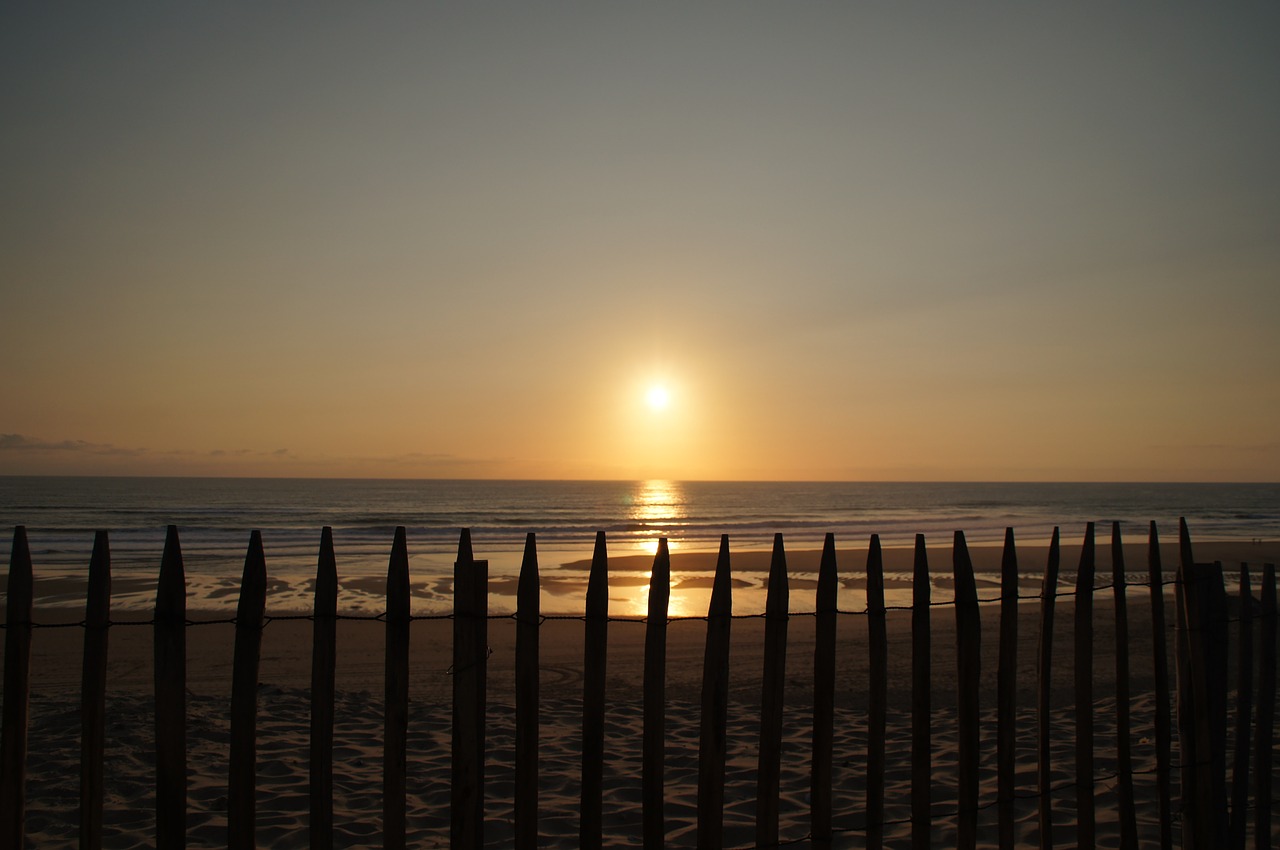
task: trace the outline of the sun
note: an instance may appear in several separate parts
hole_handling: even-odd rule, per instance
[[[651,410],[656,411],[661,411],[667,408],[670,403],[670,394],[666,387],[662,385],[653,385],[648,391],[646,395],[646,401]]]

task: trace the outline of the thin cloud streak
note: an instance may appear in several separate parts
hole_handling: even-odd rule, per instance
[[[511,460],[462,457],[451,453],[410,452],[394,455],[347,457],[301,455],[287,448],[270,450],[240,449],[216,449],[205,451],[174,449],[159,450],[146,447],[124,447],[78,439],[51,440],[14,433],[0,434],[0,474],[37,474],[38,470],[29,469],[23,461],[43,463],[53,455],[80,460],[84,474],[121,474],[114,462],[118,459],[141,465],[129,467],[142,474],[211,474],[237,476],[246,474],[246,469],[262,474],[309,477],[331,474],[340,477],[350,477],[360,469],[405,477],[416,474],[422,477],[436,477],[493,474]]]

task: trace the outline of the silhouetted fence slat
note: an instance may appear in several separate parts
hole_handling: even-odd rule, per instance
[[[914,850],[927,850],[930,846],[932,786],[931,693],[931,582],[924,534],[917,534],[915,538],[912,593],[912,717],[911,786],[912,846]]]
[[[723,822],[724,782],[727,751],[727,717],[730,637],[732,620],[731,573],[728,535],[722,535],[708,613],[701,696],[701,713],[697,810],[698,825],[697,836],[699,850],[719,850],[723,845]]]
[[[834,711],[836,662],[837,570],[834,535],[828,532],[824,539],[816,593],[815,639],[813,685],[813,724],[810,781],[810,819],[814,845],[820,848],[830,847],[832,836],[832,752],[834,737]]]
[[[1053,844],[1051,789],[1052,785],[1051,752],[1052,667],[1055,608],[1060,565],[1060,529],[1054,526],[1041,591],[1040,620],[1037,661],[1037,776],[1039,843],[1041,850],[1052,850]]]
[[[403,850],[406,839],[406,793],[410,602],[408,557],[405,528],[401,526],[396,529],[387,573],[386,592],[383,769],[383,845],[386,850]]]
[[[787,633],[789,610],[788,580],[783,540],[781,533],[774,535],[772,556],[767,585],[763,673],[761,698],[755,835],[757,846],[770,847],[777,845],[779,834],[779,810],[780,770]]]
[[[1171,777],[1171,759],[1172,737],[1169,681],[1168,674],[1164,582],[1157,524],[1153,520],[1149,527],[1148,558],[1148,573],[1150,588],[1152,638],[1153,642],[1154,718],[1157,795],[1159,801],[1160,843],[1161,850],[1172,850],[1173,819]]]
[[[109,635],[111,579],[108,531],[97,531],[90,563],[86,599],[81,699],[80,826],[80,845],[83,850],[95,850],[101,846],[104,796],[105,702]]]
[[[335,689],[337,594],[338,586],[331,526],[322,528],[313,601],[313,642],[311,688],[309,791],[310,809],[309,836],[311,850],[331,850],[333,843],[333,745]]]
[[[979,717],[981,652],[981,626],[974,571],[963,532],[957,530],[954,537],[953,566],[957,644],[958,729],[957,778],[958,785],[957,850],[972,850],[976,847],[979,785]]]
[[[605,533],[598,531],[587,586],[585,609],[583,690],[583,714],[580,825],[579,845],[582,850],[599,850],[603,840],[602,810],[603,792],[604,725],[608,622],[608,569]]]
[[[535,535],[531,531],[527,536],[517,588],[516,671],[515,781],[513,806],[516,850],[536,850],[538,845],[539,707],[540,692],[539,661],[539,630],[541,622],[539,574]]]
[[[659,850],[664,844],[665,702],[667,620],[669,606],[671,574],[667,540],[664,536],[659,541],[650,576],[648,598],[643,679],[642,738],[642,839],[644,847]]]
[[[1187,582],[1194,563],[1188,530],[1184,517],[1179,522],[1179,558],[1175,583],[1175,657],[1177,722],[1179,745],[1181,813],[1181,837],[1184,850],[1199,847],[1194,837],[1195,811],[1199,798],[1195,766],[1196,732],[1190,662],[1190,651],[1186,603]]]
[[[1091,522],[1087,524],[1076,580],[1074,606],[1074,658],[1077,845],[1080,850],[1092,850],[1096,842],[1094,791],[1093,664],[1093,589],[1095,574],[1095,525]]]
[[[1187,660],[1191,738],[1189,752],[1197,793],[1186,816],[1191,822],[1183,837],[1184,846],[1188,845],[1188,834],[1195,850],[1225,847],[1227,839],[1225,784],[1225,725],[1226,685],[1225,594],[1220,564],[1196,564],[1193,559],[1184,522],[1180,549],[1183,553],[1182,578]]]
[[[1223,566],[1221,562],[1215,562],[1202,570],[1207,580],[1196,589],[1201,592],[1201,603],[1206,606],[1203,622],[1209,704],[1212,790],[1213,828],[1215,845],[1221,847],[1227,844],[1229,832],[1228,802],[1229,798],[1227,782],[1229,654],[1228,609]]]
[[[243,572],[236,616],[230,725],[228,796],[228,850],[255,847],[256,745],[257,688],[266,590],[266,570],[261,535],[256,529],[251,535]]]
[[[1121,830],[1120,850],[1137,850],[1138,838],[1137,834],[1131,747],[1129,646],[1125,562],[1120,524],[1117,520],[1112,526],[1112,576],[1116,641],[1115,672],[1116,701],[1117,779],[1118,814]]]
[[[1237,671],[1237,720],[1235,750],[1232,778],[1232,802],[1230,826],[1230,847],[1240,850],[1245,847],[1246,826],[1248,819],[1249,769],[1252,701],[1253,697],[1253,609],[1248,564],[1242,564],[1239,585],[1239,643]]]
[[[2,730],[0,734],[0,844],[16,849],[24,844],[25,813],[26,763],[28,739],[31,638],[34,585],[32,566],[25,527],[17,526],[14,532],[9,572],[7,580],[5,658]]]
[[[997,678],[997,798],[998,834],[1001,850],[1012,850],[1014,843],[1014,809],[1016,786],[1015,766],[1016,748],[1017,625],[1018,611],[1018,570],[1013,528],[1007,528],[1002,552],[999,655]]]
[[[878,850],[883,845],[884,827],[885,736],[887,711],[888,652],[883,560],[879,536],[872,535],[868,550],[867,573],[868,646],[869,662],[867,782],[866,793],[867,850]]]
[[[187,790],[186,711],[186,595],[185,576],[177,528],[171,524],[168,528],[158,583],[153,627],[154,657],[156,775],[156,841],[158,850],[170,850],[185,847]]]
[[[453,668],[453,698],[451,847],[478,850],[483,847],[483,826],[487,649],[487,561],[474,559],[469,530],[464,528],[460,535],[458,555],[454,570]]]
[[[1259,848],[1266,846],[1263,841],[1270,841],[1272,813],[1274,722],[1276,699],[1276,683],[1277,597],[1275,565],[1266,563],[1260,591],[1259,678],[1257,693],[1257,709],[1254,776],[1255,780],[1255,836],[1263,836],[1256,841]]]

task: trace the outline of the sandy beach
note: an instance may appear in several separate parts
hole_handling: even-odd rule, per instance
[[[1273,727],[1275,659],[1244,656],[1240,564],[1249,563],[1256,597],[1266,564],[1280,564],[1280,3],[772,2],[371,3],[6,3],[0,13],[0,312],[0,560],[14,550],[20,570],[0,569],[0,670],[0,850],[79,848],[80,821],[109,848],[310,848],[311,819],[342,848],[495,850],[656,846],[828,850],[842,848],[955,848],[1040,847],[1051,808],[1054,848],[1169,848],[1205,849],[1244,843],[1280,849],[1280,747],[1247,731]],[[722,539],[731,549],[731,636],[708,617]],[[1161,656],[1183,708],[1168,767],[1164,675]],[[1147,538],[1159,527],[1162,577],[1149,583]],[[538,751],[527,711],[534,672],[540,673]],[[608,547],[608,583],[590,582],[597,540]],[[528,838],[536,755],[540,843]],[[1017,576],[1001,562],[1007,530],[1017,535]],[[827,539],[838,551],[835,589],[821,567]],[[1123,569],[1112,570],[1111,529],[1124,532]],[[1195,545],[1177,585],[1181,528]],[[914,541],[924,538],[930,570],[916,577]],[[770,547],[785,548],[787,597]],[[1057,583],[1042,588],[1053,540]],[[704,814],[723,807],[724,841]],[[699,772],[702,739],[718,762]],[[714,787],[726,741],[726,788]]]
[[[261,847],[303,847],[307,844],[307,746],[312,625],[308,620],[272,620],[264,631],[259,695],[258,838]],[[28,823],[31,847],[75,846],[78,781],[78,701],[83,630],[40,627],[33,634]],[[335,789],[337,844],[347,848],[379,841],[384,624],[379,622],[345,620],[338,623]],[[111,630],[108,696],[106,847],[147,847],[153,829],[151,628],[120,624]],[[409,834],[411,847],[448,846],[451,624],[448,620],[416,620],[411,629]],[[548,619],[540,629],[542,702],[540,831],[547,847],[576,843],[579,784],[583,623]],[[189,834],[192,847],[225,843],[228,711],[234,626],[221,623],[188,628],[189,751]],[[640,844],[640,743],[644,623],[616,621],[609,628],[605,830],[614,847]],[[705,621],[673,621],[668,628],[666,818],[670,845],[692,847],[696,836],[697,736]],[[838,846],[861,847],[868,673],[866,616],[849,612],[838,619],[835,806]],[[764,620],[745,617],[732,623],[726,839],[732,847],[752,844]],[[504,617],[489,623],[486,837],[490,847],[510,845],[515,622]],[[812,719],[813,617],[793,615],[789,621],[781,833],[784,840],[807,835],[809,750]],[[953,608],[942,604],[933,611],[933,838],[938,847],[955,843],[956,668]],[[1142,847],[1158,839],[1152,722],[1150,606],[1146,587],[1129,590],[1134,765]],[[890,611],[887,820],[904,821],[910,814],[910,611]],[[1074,842],[1071,598],[1058,601],[1053,683],[1055,736],[1055,839],[1064,847]],[[1036,841],[1034,688],[1039,605],[1032,599],[1019,606],[1018,747],[1018,834],[1021,844]],[[1110,588],[1097,592],[1094,643],[1098,777],[1114,772],[1114,621]],[[995,801],[994,707],[998,612],[984,605],[982,681],[983,735],[982,804]],[[1261,561],[1275,561],[1275,544],[1198,545],[1196,559],[1254,563],[1255,587]],[[1097,783],[1099,834],[1104,847],[1117,841],[1114,780]],[[996,846],[994,804],[979,815],[982,846]],[[1129,544],[1125,562],[1130,575],[1146,569],[1145,545]],[[37,623],[76,622],[74,610],[36,610]],[[909,569],[910,550],[885,550],[887,571]],[[1044,562],[1045,551],[1020,548],[1022,572]],[[891,846],[901,846],[911,832],[907,823],[895,823],[886,833]],[[979,571],[998,561],[999,549],[973,549]],[[934,572],[950,572],[950,551],[930,551]],[[1109,551],[1100,546],[1098,584],[1110,582]],[[1074,572],[1079,550],[1068,546],[1062,553],[1063,571]],[[221,619],[226,613],[192,611],[191,620]],[[996,595],[989,574],[978,595]],[[795,553],[796,571],[815,554]],[[616,593],[643,594],[643,589],[624,584]],[[1168,578],[1175,562],[1171,552],[1164,561]],[[793,581],[792,596],[811,591]],[[862,565],[853,551],[840,561]],[[759,613],[737,605],[735,613]]]

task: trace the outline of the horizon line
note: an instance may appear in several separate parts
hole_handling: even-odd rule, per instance
[[[209,474],[201,475],[155,473],[149,474],[52,473],[0,473],[2,479],[76,478],[149,480],[334,481],[391,482],[477,482],[506,483],[631,483],[653,481],[704,484],[908,484],[929,485],[952,484],[996,484],[1083,485],[1235,485],[1280,486],[1280,481],[1235,480],[1227,479],[1175,480],[1131,479],[957,479],[822,479],[684,478],[658,477],[643,478],[463,477],[430,476],[416,477],[342,476],[218,475]]]

